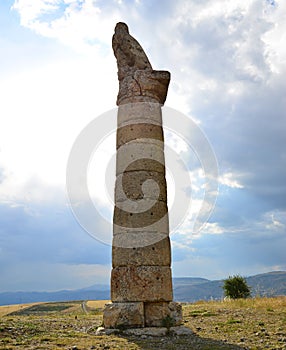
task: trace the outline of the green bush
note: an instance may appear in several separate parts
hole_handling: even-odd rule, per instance
[[[235,275],[233,276],[229,276],[225,281],[224,279],[224,283],[223,287],[225,296],[230,298],[232,299],[245,298],[250,297],[250,288],[247,284],[246,279],[239,275]]]

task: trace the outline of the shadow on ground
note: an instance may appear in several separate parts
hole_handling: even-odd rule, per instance
[[[117,337],[123,338],[127,341],[129,345],[128,349],[137,349],[139,348],[145,350],[163,349],[166,350],[184,350],[188,349],[197,350],[216,350],[220,349],[237,350],[244,350],[248,348],[228,343],[224,341],[220,341],[209,338],[205,338],[201,337],[194,333],[191,335],[185,336],[172,336],[174,335],[166,336],[140,336],[124,335],[122,334]]]

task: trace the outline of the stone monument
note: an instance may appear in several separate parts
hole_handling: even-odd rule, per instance
[[[117,60],[119,85],[119,91],[117,99],[118,114],[115,203],[113,222],[113,235],[111,289],[111,303],[106,305],[103,316],[104,328],[121,328],[160,327],[169,322],[169,325],[176,326],[182,322],[182,312],[181,305],[173,301],[171,262],[171,255],[165,173],[164,142],[161,106],[165,103],[170,77],[170,72],[153,70],[148,58],[140,45],[129,33],[126,23],[118,23],[115,28],[115,33],[112,40],[113,51]]]

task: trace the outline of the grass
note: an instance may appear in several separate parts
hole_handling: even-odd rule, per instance
[[[247,349],[286,349],[286,297],[279,297],[275,298],[254,298],[248,299],[228,300],[221,302],[201,302],[185,305],[184,310],[185,316],[190,315],[191,317],[185,317],[186,323],[189,327],[197,329],[197,333],[203,337],[210,337],[213,339],[218,339],[242,346]],[[213,315],[206,319],[202,316],[206,310]],[[194,319],[193,314],[197,315]]]
[[[14,312],[18,311],[22,309],[24,309],[28,307],[40,304],[41,303],[29,303],[27,304],[20,304],[10,305],[0,306],[0,317],[11,313]]]
[[[29,307],[26,307],[10,313],[10,315],[44,315],[48,313],[51,313],[60,312],[67,309],[70,309],[73,305],[72,303],[72,306],[67,303],[42,303],[44,304],[39,304],[33,305]]]
[[[105,305],[106,304],[110,302],[110,300],[95,300],[93,301],[87,301],[86,306],[87,304],[87,307],[95,309],[103,309]]]
[[[80,350],[87,349],[117,349],[121,350],[150,349],[176,349],[180,350],[191,349],[211,350],[222,349],[246,349],[253,350],[276,349],[286,349],[286,296],[276,298],[257,298],[242,300],[234,300],[191,303],[183,305],[184,326],[191,328],[195,334],[187,337],[143,337],[115,335],[105,335],[95,336],[96,328],[102,325],[102,309],[107,301],[87,301],[83,309],[83,302],[29,304],[10,307],[0,307],[0,349],[10,350],[21,349],[41,349],[45,350],[70,349],[75,346]]]

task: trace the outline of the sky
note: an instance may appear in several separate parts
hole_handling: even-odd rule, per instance
[[[246,276],[277,270],[286,270],[285,248],[286,244],[286,80],[286,2],[282,0],[179,0],[175,1],[135,0],[7,0],[0,3],[0,248],[0,291],[33,291],[83,288],[95,284],[108,284],[111,270],[112,200],[114,177],[111,170],[115,152],[114,125],[107,131],[102,130],[102,138],[93,153],[88,172],[88,188],[99,215],[89,216],[95,228],[95,234],[87,233],[83,223],[73,213],[67,193],[66,174],[69,156],[74,144],[83,129],[95,121],[99,133],[105,113],[113,117],[116,124],[117,68],[111,45],[115,24],[120,21],[128,24],[130,33],[141,43],[154,69],[171,71],[171,81],[165,106],[181,113],[206,137],[207,143],[215,156],[218,173],[215,179],[218,189],[211,201],[210,215],[199,231],[194,232],[194,223],[202,205],[206,200],[206,181],[199,149],[194,150],[191,130],[187,140],[180,139],[180,132],[165,130],[166,147],[184,161],[186,168],[176,171],[166,155],[167,176],[169,196],[170,221],[181,223],[174,228],[171,224],[172,256],[173,277],[202,277],[210,279],[220,279],[235,274]],[[188,186],[175,184],[178,175],[187,175]],[[185,203],[191,203],[183,220],[181,211]],[[174,200],[176,192],[181,194],[179,203]]]

